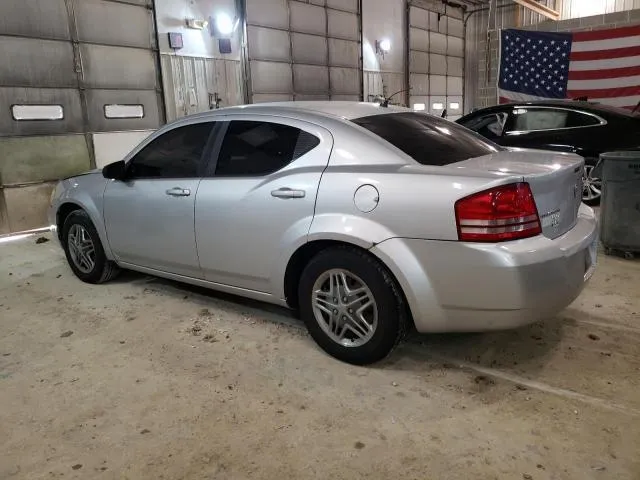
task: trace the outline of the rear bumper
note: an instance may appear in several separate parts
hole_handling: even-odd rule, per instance
[[[386,263],[400,282],[408,301],[418,332],[478,331],[512,328],[555,316],[578,296],[591,276],[595,267],[595,252],[597,244],[597,221],[592,209],[582,204],[575,228],[553,240],[542,236],[518,241],[495,244],[482,244],[448,241],[434,241],[414,239],[390,239],[375,246],[370,250]]]

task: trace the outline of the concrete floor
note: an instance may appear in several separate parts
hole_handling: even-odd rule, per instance
[[[300,478],[339,479],[640,479],[640,262],[601,256],[598,271],[582,296],[556,319],[514,331],[483,334],[415,337],[399,348],[389,360],[368,369],[338,363],[319,350],[296,320],[282,310],[131,273],[103,286],[85,285],[72,276],[55,241],[39,244],[32,238],[0,245],[0,478],[157,479],[296,479]]]

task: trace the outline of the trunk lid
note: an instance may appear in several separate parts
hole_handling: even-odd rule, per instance
[[[534,196],[540,218],[543,234],[549,238],[556,238],[573,228],[576,222],[579,208],[582,201],[582,177],[584,165],[584,159],[577,155],[536,150],[513,149],[470,159],[450,165],[452,167],[499,172],[506,176],[521,176],[523,180],[529,184]]]

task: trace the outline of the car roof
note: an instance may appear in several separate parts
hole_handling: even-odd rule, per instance
[[[198,116],[212,116],[229,113],[242,113],[275,114],[290,113],[303,114],[308,113],[336,117],[348,120],[369,116],[393,113],[410,112],[413,110],[404,107],[392,106],[385,107],[377,103],[349,101],[289,101],[285,102],[276,102],[260,103],[227,107],[195,115]]]
[[[488,113],[501,111],[502,109],[517,106],[532,106],[555,107],[569,108],[594,113],[600,113],[618,115],[628,117],[634,117],[631,111],[617,107],[586,101],[562,100],[543,100],[541,101],[512,102],[483,108],[476,110],[470,114],[476,115],[480,112]]]

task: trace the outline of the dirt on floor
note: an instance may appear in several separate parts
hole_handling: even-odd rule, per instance
[[[341,364],[318,349],[298,321],[285,310],[131,273],[103,286],[80,283],[67,267],[57,242],[30,238],[0,245],[0,479],[259,479],[549,479],[640,479],[640,262],[601,256],[598,271],[581,297],[555,320],[512,331],[462,335],[414,336],[383,363],[365,368]]]

